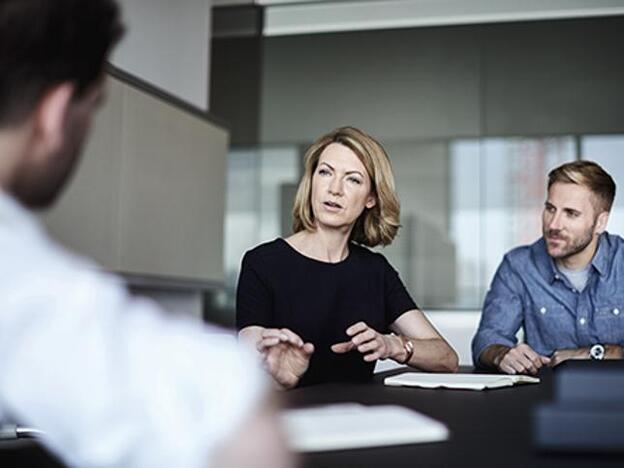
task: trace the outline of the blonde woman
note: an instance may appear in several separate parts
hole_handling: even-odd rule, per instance
[[[320,138],[309,148],[305,156],[305,172],[298,188],[294,208],[293,235],[263,244],[247,252],[243,259],[237,294],[237,325],[240,337],[252,342],[263,357],[267,370],[281,388],[338,380],[363,380],[371,378],[376,360],[388,358],[427,371],[457,371],[458,359],[456,353],[434,328],[410,297],[396,272],[382,254],[372,252],[367,247],[390,244],[398,231],[400,209],[389,159],[381,145],[370,136],[354,127],[339,128]]]

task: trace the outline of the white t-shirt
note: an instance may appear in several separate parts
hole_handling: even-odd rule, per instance
[[[206,466],[215,450],[238,427],[257,405],[265,386],[264,377],[251,352],[242,349],[231,335],[215,328],[202,326],[192,320],[165,316],[153,303],[129,296],[117,278],[100,271],[92,264],[67,252],[49,239],[35,218],[11,198],[0,191],[0,413],[45,431],[44,443],[70,465],[102,467]]]
[[[580,292],[583,291],[586,285],[589,278],[589,274],[591,266],[591,262],[583,268],[576,270],[566,268],[561,264],[557,263],[557,267],[561,273],[565,275],[576,290]]]

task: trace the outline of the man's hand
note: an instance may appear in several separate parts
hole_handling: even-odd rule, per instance
[[[367,325],[365,322],[359,322],[347,328],[346,333],[351,339],[348,341],[337,343],[331,346],[332,351],[339,354],[346,353],[354,349],[363,354],[364,361],[371,362],[380,359],[393,358],[399,355],[403,352],[403,347],[398,337],[394,337],[390,335],[383,335]]]
[[[297,334],[286,328],[280,329],[266,329],[262,331],[261,339],[256,346],[262,357],[266,369],[279,385],[287,389],[296,386],[303,374],[307,371],[310,358],[314,351],[314,347],[312,343],[305,343]]]
[[[540,355],[533,350],[529,345],[523,343],[513,348],[502,349],[497,356],[493,359],[493,363],[499,370],[508,374],[528,374],[535,375],[542,366],[550,364],[551,359],[545,356]]]

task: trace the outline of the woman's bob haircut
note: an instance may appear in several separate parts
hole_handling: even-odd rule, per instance
[[[293,229],[295,233],[303,230],[314,231],[316,226],[311,203],[312,179],[317,167],[320,156],[327,146],[333,143],[337,143],[345,146],[355,153],[364,166],[371,181],[371,191],[376,200],[376,204],[370,209],[365,209],[356,221],[350,235],[350,240],[369,247],[380,245],[389,245],[393,240],[400,226],[400,203],[395,192],[395,184],[391,166],[388,156],[380,143],[364,132],[354,127],[340,127],[321,137],[310,146],[304,157],[304,174],[298,187],[293,210]]]

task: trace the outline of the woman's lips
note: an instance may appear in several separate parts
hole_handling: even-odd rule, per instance
[[[327,211],[336,213],[342,210],[342,205],[339,204],[335,202],[330,201],[327,201],[323,202],[324,209]]]

